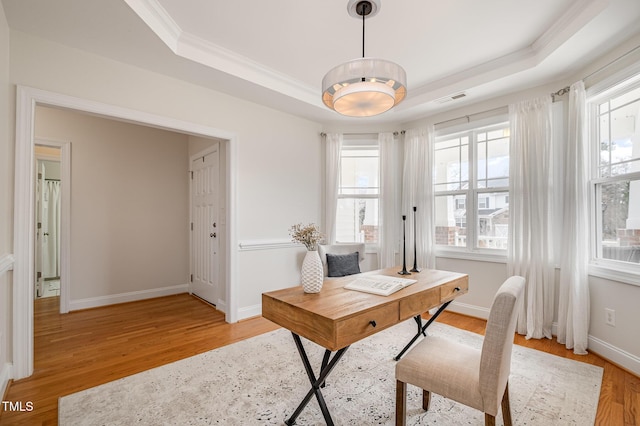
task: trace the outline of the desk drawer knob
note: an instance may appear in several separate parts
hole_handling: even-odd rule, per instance
[[[377,324],[375,320],[373,320],[369,322],[373,327],[376,327]]]

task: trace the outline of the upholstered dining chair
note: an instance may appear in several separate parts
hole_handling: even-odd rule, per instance
[[[318,252],[322,262],[325,277],[337,277],[350,275],[361,272],[360,268],[360,264],[365,258],[365,244],[361,243],[345,244],[318,245]]]
[[[513,343],[519,302],[525,285],[524,277],[514,276],[509,278],[503,283],[494,297],[486,327],[482,348],[478,349],[438,336],[428,336],[406,354],[396,365],[396,425],[406,425],[406,391],[408,383],[423,389],[422,409],[428,410],[432,392],[479,410],[485,413],[485,425],[494,425],[496,416],[501,404],[504,426],[511,425],[508,384]]]

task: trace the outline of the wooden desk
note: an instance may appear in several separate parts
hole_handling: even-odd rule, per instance
[[[291,425],[311,398],[315,394],[328,426],[333,424],[320,390],[326,378],[350,344],[413,317],[418,323],[418,333],[396,358],[400,358],[404,352],[424,331],[434,318],[423,327],[420,315],[430,309],[442,305],[438,315],[455,297],[468,292],[468,275],[445,271],[426,269],[403,278],[417,279],[417,282],[389,296],[384,296],[344,289],[346,284],[356,278],[352,276],[325,280],[321,292],[316,294],[306,294],[300,286],[263,293],[262,298],[262,316],[291,331],[295,342],[312,385],[311,389],[292,416],[286,423]],[[327,349],[317,379],[310,366],[299,335]],[[398,277],[397,272],[401,269],[396,267],[364,273]],[[332,351],[338,351],[331,360],[330,356]]]

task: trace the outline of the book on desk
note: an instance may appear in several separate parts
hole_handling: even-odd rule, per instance
[[[417,280],[397,277],[392,277],[384,275],[367,275],[356,278],[348,284],[344,286],[345,289],[365,292],[385,296],[392,294],[412,284],[417,282]]]

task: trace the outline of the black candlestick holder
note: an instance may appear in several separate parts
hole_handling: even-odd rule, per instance
[[[402,271],[399,271],[398,274],[403,275],[411,275],[411,273],[407,271],[406,264],[406,215],[402,215],[403,223],[403,267]]]
[[[413,268],[409,271],[418,273],[421,271],[420,270],[417,265],[417,229],[416,225],[417,207],[415,206],[413,207],[414,217],[414,228],[413,226],[414,234],[414,259]]]

